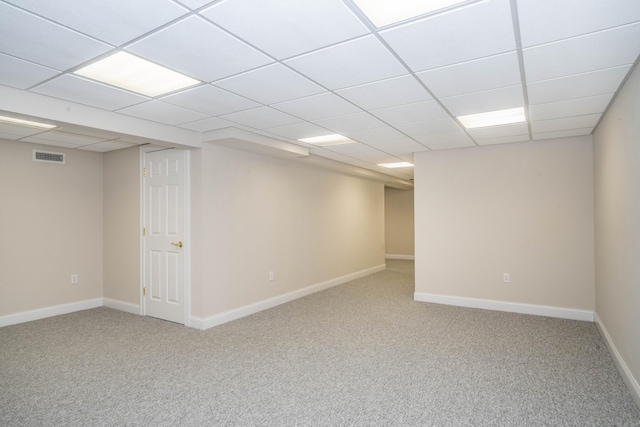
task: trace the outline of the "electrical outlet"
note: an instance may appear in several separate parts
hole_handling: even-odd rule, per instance
[[[506,283],[510,283],[510,274],[508,273],[504,273],[503,276],[503,282]]]
[[[275,279],[275,273],[274,271],[270,271],[269,274],[269,281],[274,281]]]
[[[77,284],[78,282],[78,275],[76,274],[72,274],[71,277],[71,284]]]

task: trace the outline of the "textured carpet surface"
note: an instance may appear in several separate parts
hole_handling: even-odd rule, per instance
[[[603,341],[593,323],[434,305],[413,301],[413,262],[387,260],[387,270],[206,331],[198,331],[176,324],[102,308],[0,328],[0,426],[477,426],[640,426],[640,413],[619,375]]]

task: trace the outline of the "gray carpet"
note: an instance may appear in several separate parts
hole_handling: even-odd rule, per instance
[[[8,327],[0,328],[0,426],[467,426],[640,426],[640,415],[593,323],[434,305],[413,301],[413,262],[388,260],[388,270],[203,332],[175,324],[101,308]]]

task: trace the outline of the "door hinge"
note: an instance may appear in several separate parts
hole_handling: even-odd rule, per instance
[[[144,226],[142,232],[143,237],[146,236],[146,229]]]
[[[147,169],[145,168],[143,168],[143,176],[146,177],[147,175]]]
[[[146,287],[143,287],[143,296],[146,296]]]

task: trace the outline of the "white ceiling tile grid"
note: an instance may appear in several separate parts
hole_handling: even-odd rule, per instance
[[[640,55],[640,0],[472,0],[377,29],[352,0],[149,0],[130,1],[0,0],[0,87],[89,106],[121,119],[121,113],[149,121],[144,126],[177,126],[184,132],[201,133],[231,127],[306,146],[297,139],[339,132],[357,143],[312,149],[311,153],[402,178],[412,177],[413,170],[381,170],[376,162],[412,159],[414,152],[557,138],[591,133]],[[152,98],[80,77],[72,72],[121,49],[201,81],[199,85]],[[104,152],[150,141],[142,136],[134,137],[59,123],[62,128],[46,131],[0,123],[0,138]],[[530,122],[465,130],[457,116],[524,106]],[[0,115],[22,117],[18,103]]]

